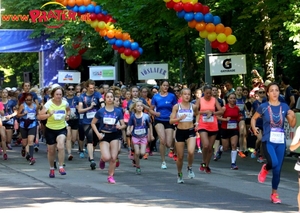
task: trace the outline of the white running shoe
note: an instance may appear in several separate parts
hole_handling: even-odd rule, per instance
[[[167,167],[166,162],[162,162],[161,167],[161,169],[167,169]]]
[[[192,179],[196,176],[195,175],[193,171],[192,168],[189,168],[188,171],[188,178]]]
[[[177,181],[178,184],[180,184],[184,183],[183,176],[181,172],[178,176]]]

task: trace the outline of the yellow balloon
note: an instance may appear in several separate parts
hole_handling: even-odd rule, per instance
[[[92,21],[91,24],[92,27],[95,28],[98,26],[98,21],[96,20],[94,21]]]
[[[198,0],[191,0],[190,3],[194,4],[198,3]]]
[[[182,0],[173,0],[174,3],[178,3]]]
[[[227,37],[224,33],[221,33],[217,35],[217,38],[218,42],[222,43],[226,41]]]
[[[100,21],[99,23],[98,21],[98,28],[101,29],[105,29],[106,25],[104,21]]]
[[[126,59],[126,55],[123,53],[121,53],[121,58],[125,60]]]
[[[164,0],[165,3],[167,3],[171,1],[172,0]]]
[[[207,38],[208,34],[209,33],[205,30],[199,32],[199,36],[202,38]]]
[[[133,56],[128,56],[126,59],[126,63],[131,64],[133,63],[135,59],[134,58]]]
[[[230,45],[233,45],[236,41],[237,40],[235,36],[233,35],[229,35],[228,37],[227,35],[226,43]]]
[[[191,0],[182,0],[182,3],[191,3]]]
[[[210,32],[212,33],[208,33],[207,38],[210,42],[212,42],[216,40],[217,39],[217,35],[216,32]]]

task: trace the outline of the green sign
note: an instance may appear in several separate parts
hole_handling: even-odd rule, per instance
[[[114,77],[114,70],[102,70],[102,76],[105,78],[110,78]]]

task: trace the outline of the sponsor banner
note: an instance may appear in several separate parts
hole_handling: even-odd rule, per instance
[[[58,73],[58,83],[63,83],[67,84],[65,83],[74,84],[79,84],[81,81],[81,73],[75,70],[59,70]]]
[[[90,66],[89,69],[89,78],[93,80],[116,80],[116,71],[114,66]]]
[[[169,74],[168,68],[168,64],[139,64],[138,67],[138,80],[158,79],[168,79],[168,72]]]
[[[246,74],[246,56],[244,55],[223,55],[219,56],[209,56],[210,70],[211,77],[212,76],[218,76],[229,75]]]

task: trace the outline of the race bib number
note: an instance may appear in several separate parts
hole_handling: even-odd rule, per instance
[[[27,113],[27,119],[34,120],[36,116],[36,113]]]
[[[227,129],[236,129],[237,127],[237,121],[228,121],[227,124]]]
[[[85,114],[79,114],[79,118],[82,119],[83,119],[84,115]]]
[[[76,112],[76,108],[70,108],[72,114],[75,114]]]
[[[134,134],[137,135],[142,135],[146,133],[146,129],[144,128],[135,128],[134,130]]]
[[[56,120],[60,120],[64,119],[65,115],[65,111],[63,110],[57,110],[59,111],[55,111],[53,115],[55,121]]]
[[[103,119],[103,123],[109,125],[115,125],[116,121],[116,119],[114,118],[108,117],[104,117]]]
[[[87,112],[86,113],[86,117],[89,119],[95,118],[94,117],[96,113],[96,111],[92,110]]]
[[[214,122],[214,116],[212,115],[209,117],[208,118],[206,114],[203,114],[202,121],[205,122]]]
[[[284,144],[284,130],[280,128],[271,128],[270,137],[270,142],[280,144]]]
[[[243,104],[236,104],[241,112],[242,111],[244,110],[244,106],[246,105]]]

